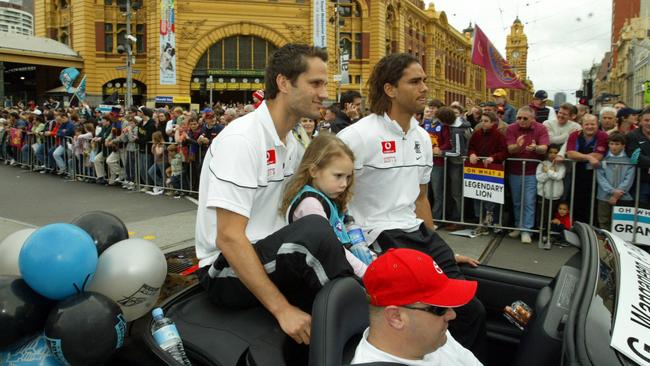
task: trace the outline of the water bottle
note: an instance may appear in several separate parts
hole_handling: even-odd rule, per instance
[[[369,249],[363,231],[360,226],[356,223],[354,219],[351,215],[346,215],[344,222],[346,226],[346,230],[350,239],[350,250],[355,256],[366,264],[370,264],[374,258],[373,257],[372,253]]]
[[[191,363],[185,353],[182,341],[174,323],[171,319],[164,317],[162,308],[156,308],[152,310],[153,321],[152,330],[152,334],[158,346],[173,357],[176,361],[185,366],[191,366]]]

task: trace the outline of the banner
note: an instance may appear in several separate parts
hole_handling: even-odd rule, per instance
[[[635,244],[644,245],[650,245],[650,210],[642,209],[637,209],[636,214],[637,223],[635,228],[634,222],[635,220],[634,207],[613,206],[612,217],[611,232],[627,242],[632,242],[635,231],[636,233],[636,240]]]
[[[475,26],[473,47],[472,52],[472,63],[484,67],[486,72],[486,80],[488,88],[524,89],[526,88],[518,77],[513,71],[511,66],[503,58],[479,27]]]
[[[313,42],[314,46],[323,48],[327,47],[327,0],[313,0]]]
[[[504,169],[502,165],[498,164],[489,164],[487,168],[481,163],[473,164],[466,162],[464,166],[464,172],[463,193],[464,197],[502,204],[504,203]]]
[[[75,68],[71,67],[65,69],[61,71],[60,76],[60,80],[63,86],[66,90],[69,93],[73,93],[73,91],[72,87],[74,82],[77,78],[79,75],[79,71]]]
[[[84,76],[82,80],[78,86],[77,86],[75,94],[77,96],[78,100],[82,102],[85,101],[86,97],[86,76]]]
[[[342,52],[340,61],[341,63],[341,79],[340,83],[341,85],[348,84],[350,83],[349,74],[349,55],[346,50]]]
[[[174,0],[161,0],[161,16],[159,34],[160,32],[160,85],[176,85],[176,46],[175,31]]]

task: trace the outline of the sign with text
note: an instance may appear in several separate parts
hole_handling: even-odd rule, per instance
[[[490,164],[486,167],[483,163],[473,164],[466,162],[464,168],[463,193],[464,197],[502,204],[504,203],[504,170],[502,165],[496,164]]]
[[[327,47],[327,0],[315,0],[312,2],[313,6],[313,44],[314,46],[323,48]]]
[[[635,240],[634,244],[645,245],[650,245],[650,210],[644,209],[637,209],[636,214],[636,226],[634,225],[635,219],[634,208],[632,207],[614,206],[612,212],[612,221],[611,232],[627,242],[633,242],[633,238]],[[633,237],[636,231],[636,238]]]

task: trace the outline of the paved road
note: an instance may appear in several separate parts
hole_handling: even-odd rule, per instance
[[[116,187],[107,187],[94,184],[67,181],[59,177],[36,173],[10,166],[0,165],[0,239],[21,228],[39,226],[55,222],[68,222],[85,212],[93,210],[103,210],[114,214],[123,220],[130,232],[131,237],[145,238],[156,243],[166,252],[187,247],[193,245],[196,204],[188,200],[162,196],[155,197],[143,193],[127,191]],[[539,250],[536,245],[526,245],[509,238],[486,236],[470,239],[452,235],[441,229],[440,234],[456,252],[484,260],[484,264],[554,277],[559,267],[575,252],[574,248],[554,248],[550,251]]]
[[[41,174],[2,164],[0,170],[0,238],[4,238],[8,234],[22,228],[38,226],[56,222],[69,222],[86,211],[101,210],[114,214],[124,221],[132,236],[150,239],[163,248],[175,248],[183,243],[189,245],[193,244],[196,204],[188,200],[164,196],[155,197],[143,193],[127,191],[118,187],[108,187],[88,183],[68,181],[59,177],[47,174]]]

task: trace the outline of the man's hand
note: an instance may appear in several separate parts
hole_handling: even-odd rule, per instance
[[[478,162],[478,158],[477,155],[473,154],[471,154],[469,158],[470,163],[472,164],[476,164]]]
[[[345,104],[344,113],[351,119],[357,119],[359,116],[359,108],[353,103],[347,103]]]
[[[289,305],[276,314],[274,314],[282,330],[293,339],[296,343],[301,344],[309,345],[310,341],[311,327],[311,316],[296,307]]]
[[[525,142],[525,138],[524,135],[519,135],[521,136],[517,137],[516,142],[517,146],[519,146],[519,148],[523,147]]]
[[[600,161],[591,155],[588,155],[587,159],[590,164],[593,166],[591,167],[598,168],[600,165]]]
[[[433,147],[433,154],[434,156],[438,156],[442,155],[442,152],[439,147],[435,146],[437,147]]]
[[[490,165],[488,164],[492,164],[494,160],[492,157],[489,157],[483,160],[483,162],[485,167],[487,168]]]
[[[457,254],[456,253],[455,258],[457,264],[467,264],[471,266],[472,267],[478,267],[480,263],[478,260],[462,255]]]
[[[563,163],[565,158],[563,157],[565,156],[560,155],[556,155],[555,159],[553,160],[553,164],[558,164]]]

